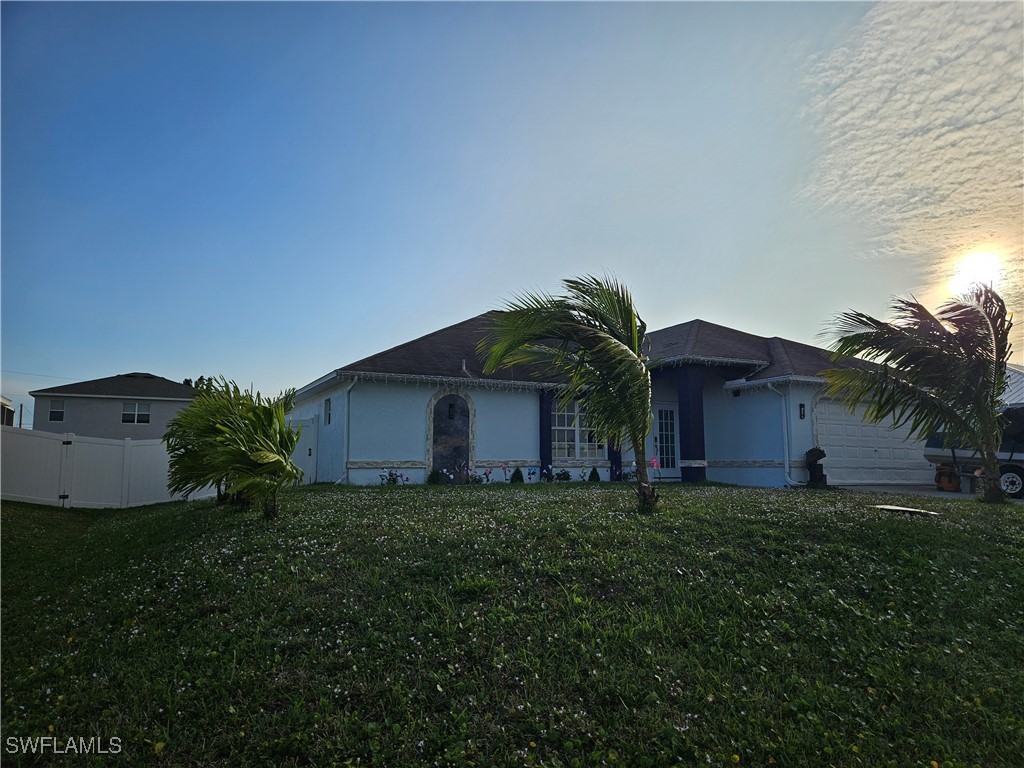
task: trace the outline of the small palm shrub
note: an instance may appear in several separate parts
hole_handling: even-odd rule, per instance
[[[222,377],[209,390],[200,392],[192,402],[172,419],[163,438],[169,455],[168,487],[171,493],[189,494],[210,486],[226,489],[229,498],[245,504],[262,503],[266,517],[275,517],[278,510],[278,494],[284,486],[301,480],[303,472],[291,459],[301,433],[288,424],[287,415],[294,403],[294,390],[289,390],[272,400],[242,389]]]

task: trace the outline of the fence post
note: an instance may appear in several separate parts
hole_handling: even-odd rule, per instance
[[[62,508],[71,502],[73,491],[74,467],[74,433],[63,433],[62,438],[62,445],[60,467],[60,479],[58,493],[58,499]]]
[[[132,442],[131,438],[125,438],[123,450],[122,477],[120,507],[125,508],[129,507],[130,495],[130,485],[132,454]]]

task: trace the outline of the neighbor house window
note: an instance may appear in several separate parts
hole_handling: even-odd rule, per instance
[[[65,406],[65,400],[50,400],[49,417],[49,422],[64,422]]]
[[[331,398],[326,398],[324,401],[324,425],[331,425]]]
[[[138,402],[123,402],[121,423],[130,424],[146,424],[150,423],[150,404]]]
[[[556,399],[553,405],[552,416],[552,459],[606,459],[607,455],[604,442],[599,439],[598,435],[587,427],[585,411],[574,402],[568,403],[561,403]]]

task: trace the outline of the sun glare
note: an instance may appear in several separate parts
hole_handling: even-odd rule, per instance
[[[973,285],[979,283],[992,286],[998,289],[1003,270],[1002,260],[998,254],[988,251],[974,251],[965,255],[957,262],[953,276],[949,279],[949,290],[952,295],[958,296],[964,293]]]

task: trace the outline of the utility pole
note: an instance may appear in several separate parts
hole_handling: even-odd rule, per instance
[[[24,405],[22,402],[19,406],[19,416],[18,425],[19,429],[22,428],[23,416],[23,409]]]

